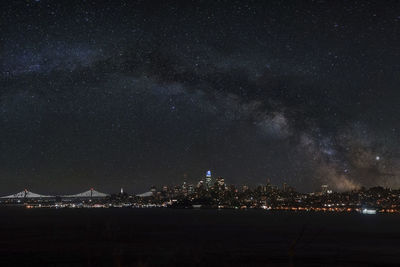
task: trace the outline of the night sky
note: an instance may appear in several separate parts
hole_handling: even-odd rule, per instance
[[[92,187],[108,193],[117,192],[122,186],[126,192],[142,193],[153,185],[195,183],[210,169],[215,177],[223,176],[228,184],[265,184],[267,179],[280,186],[284,181],[301,191],[317,190],[323,183],[338,191],[378,185],[400,188],[400,1],[170,1],[0,1],[0,194],[10,194],[26,188],[39,193],[77,193]]]

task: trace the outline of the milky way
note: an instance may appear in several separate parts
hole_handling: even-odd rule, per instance
[[[276,184],[288,183],[302,191],[316,190],[322,183],[340,191],[377,185],[399,187],[400,182],[399,47],[400,7],[397,2],[336,2],[315,1],[308,4],[273,1],[268,2],[220,1],[146,3],[139,1],[90,3],[82,1],[54,2],[56,1],[15,1],[1,4],[0,97],[0,176],[1,192],[8,193],[27,187],[40,192],[75,192],[91,186],[110,192],[116,191],[121,187],[133,192],[140,192],[153,185],[181,183],[184,178],[193,184],[210,168],[215,176],[223,176],[228,183],[257,185],[269,179]]]

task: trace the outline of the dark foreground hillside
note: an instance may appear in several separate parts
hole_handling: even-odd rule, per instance
[[[110,209],[54,210],[38,209],[28,210],[22,209],[1,209],[0,236],[0,266],[188,266],[371,266],[400,266],[400,216],[392,215],[373,215],[369,216],[356,214],[296,213],[271,212],[258,210],[237,211],[231,210],[183,210],[161,209]]]

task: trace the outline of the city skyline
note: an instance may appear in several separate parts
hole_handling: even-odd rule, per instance
[[[116,193],[140,196],[147,196],[151,191],[153,194],[156,190],[163,191],[179,188],[179,190],[185,189],[192,192],[196,188],[203,188],[207,191],[212,190],[216,187],[222,186],[226,189],[230,186],[241,188],[254,189],[260,187],[266,187],[264,186],[275,188],[285,192],[289,191],[308,194],[319,193],[326,194],[337,193],[337,191],[333,191],[330,185],[326,184],[322,184],[315,190],[304,192],[299,192],[292,186],[284,181],[281,185],[272,183],[269,178],[265,179],[265,183],[261,183],[253,185],[245,184],[227,184],[225,178],[220,176],[214,177],[211,172],[211,170],[206,170],[204,177],[201,177],[197,180],[188,180],[186,175],[184,175],[184,179],[179,183],[173,184],[153,184],[148,186],[149,191],[145,192],[140,192],[134,191],[128,192],[122,187],[117,187],[120,189],[105,193],[97,191],[94,187],[90,187],[89,190],[75,194],[67,194],[67,192],[59,193],[61,192],[49,194],[44,193],[44,194],[33,192],[27,188],[19,192],[4,196],[0,195],[0,198],[45,198],[68,197],[91,196],[93,193],[103,197],[118,194]],[[377,187],[387,190],[400,190],[400,188],[394,188],[378,186],[367,188],[362,186],[345,191],[339,191],[339,193],[347,193],[351,191],[357,191],[376,188]]]
[[[149,191],[139,194],[133,194],[125,191],[122,187],[119,192],[109,194],[97,191],[93,188],[83,192],[74,194],[42,195],[26,190],[14,194],[0,197],[0,207],[7,208],[45,209],[118,208],[162,208],[185,209],[207,209],[244,210],[248,209],[280,211],[305,212],[313,212],[346,213],[350,216],[358,213],[369,215],[400,212],[400,189],[395,190],[381,187],[363,188],[345,192],[335,192],[326,185],[322,185],[318,191],[306,193],[297,192],[296,189],[284,182],[281,187],[268,183],[251,188],[247,185],[238,186],[226,183],[223,177],[212,178],[211,170],[208,170],[204,177],[200,179],[196,185],[185,182],[178,185],[168,186],[152,186]]]

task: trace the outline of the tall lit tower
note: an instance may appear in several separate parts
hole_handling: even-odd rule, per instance
[[[209,169],[206,173],[206,176],[205,181],[208,188],[210,188],[212,185],[212,177],[211,172]]]

